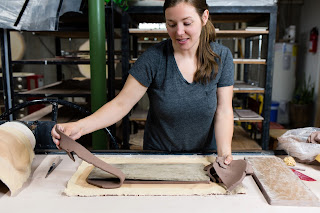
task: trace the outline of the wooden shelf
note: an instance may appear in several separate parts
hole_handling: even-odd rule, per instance
[[[266,65],[266,60],[264,59],[233,59],[234,64],[259,64]],[[129,64],[130,63],[132,64],[136,62],[137,58],[131,58],[133,59],[129,60]]]
[[[234,93],[264,93],[265,91],[265,89],[260,87],[255,86],[248,84],[247,84],[243,82],[235,82],[234,87],[233,89]]]
[[[66,58],[60,57],[62,58],[52,58],[36,59],[32,59],[20,60],[12,61],[13,64],[38,64],[49,65],[64,64],[90,64],[90,60],[88,59],[82,59],[79,57],[72,57]]]
[[[72,83],[72,84],[60,81],[42,87],[27,91],[28,92],[21,92],[17,94],[22,96],[29,97],[27,96],[34,97],[54,97],[58,96],[67,97],[86,97],[90,96],[90,88],[83,88],[80,86],[76,86],[77,84],[76,83]]]
[[[264,120],[263,117],[254,112],[250,110],[237,110],[237,108],[234,112],[234,121],[243,122],[261,122]],[[133,111],[131,115],[129,117],[130,121],[146,121],[148,112],[146,111]]]
[[[80,77],[82,78],[75,78],[67,80],[61,81],[56,82],[48,85],[23,92],[20,92],[16,94],[17,96],[30,97],[90,97],[91,95],[91,91],[90,87],[91,83],[90,79],[84,78]],[[121,90],[122,86],[122,78],[120,77],[115,77],[115,89],[117,90]]]
[[[239,37],[241,38],[252,37],[260,35],[268,35],[269,33],[269,31],[265,30],[259,30],[255,31],[251,30],[216,30],[217,39],[218,38],[230,38]],[[129,31],[130,34],[141,37],[143,36],[144,37],[153,36],[168,37],[167,30],[165,29],[142,29],[130,28]]]
[[[161,42],[161,39],[160,41],[158,40],[139,40],[138,43],[141,44],[155,44]]]
[[[89,31],[38,31],[33,33],[35,34],[33,35],[42,36],[48,36],[62,38],[66,39],[73,38],[78,39],[76,38],[85,39],[89,39]],[[116,30],[114,31],[115,38],[121,38],[121,32]]]
[[[266,65],[266,59],[233,59],[234,64],[257,64]]]
[[[217,37],[220,38],[232,38],[237,37],[244,38],[257,36],[262,35],[268,35],[269,33],[270,32],[266,30],[264,31],[256,30],[258,31],[248,30],[217,30],[216,33]]]
[[[247,109],[235,109],[234,112],[234,119],[235,121],[244,122],[261,122],[265,119],[263,117],[251,110]]]
[[[168,34],[166,29],[144,29],[130,28],[129,31],[129,33],[133,35],[146,37],[151,36],[157,36],[155,35],[162,36],[166,36],[167,38]]]
[[[79,57],[60,57],[62,58],[56,57],[58,58],[52,58],[36,59],[32,59],[20,60],[12,61],[13,64],[31,64],[48,65],[69,65],[86,64],[90,64],[90,59],[86,59]],[[120,63],[120,60],[118,59],[114,59],[115,63]]]

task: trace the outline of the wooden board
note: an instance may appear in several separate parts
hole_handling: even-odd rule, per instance
[[[258,118],[261,116],[255,112],[251,110],[241,109],[235,109],[235,111],[239,116],[241,118]]]
[[[310,191],[305,185],[284,163],[280,158],[274,157],[249,157],[247,159],[252,166],[254,171],[254,175],[253,176],[255,180],[267,201],[270,205],[289,206],[320,206],[319,200],[315,194]]]
[[[239,116],[239,120],[243,122],[258,122],[264,120],[264,118],[255,112],[251,110],[245,109],[234,109],[234,112]]]

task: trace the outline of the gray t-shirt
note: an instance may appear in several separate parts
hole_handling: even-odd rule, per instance
[[[213,42],[211,44],[213,51],[221,57],[221,62],[217,61],[219,65],[219,70],[216,78],[207,84],[195,83],[190,83],[186,81],[179,70],[173,54],[172,40],[168,39],[150,48],[140,56],[129,72],[135,79],[148,88],[147,92],[150,103],[145,130],[143,148],[146,150],[160,150],[172,152],[205,151],[216,149],[213,122],[217,104],[217,87],[230,86],[234,84],[234,68],[232,55],[229,49],[217,43]]]

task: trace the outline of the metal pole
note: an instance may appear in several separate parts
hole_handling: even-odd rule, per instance
[[[4,93],[3,93],[5,105],[5,110],[7,111],[13,107],[13,99],[14,93],[12,85],[12,72],[10,64],[11,62],[10,40],[10,35],[8,30],[6,29],[2,29],[1,32],[1,43],[2,63],[2,69],[3,77],[2,75],[3,81],[3,89]],[[13,114],[9,114],[9,119],[10,121],[14,120],[14,118]]]
[[[123,12],[122,15],[122,26],[121,24],[122,30],[122,45],[121,43],[122,51],[122,84],[124,85],[126,80],[128,76],[129,66],[130,49],[129,42],[129,16],[127,12]],[[130,133],[130,129],[129,116],[127,115],[122,119],[123,125],[123,149],[128,149],[130,148],[129,143]]]
[[[274,58],[273,56],[275,39],[277,20],[277,7],[275,7],[274,11],[270,13],[269,27],[268,48],[267,62],[266,75],[266,79],[265,92],[263,108],[263,118],[264,116],[262,131],[262,149],[265,150],[269,149],[269,131],[270,119],[272,88],[273,68],[273,64]]]
[[[106,96],[106,62],[105,33],[105,9],[104,0],[88,0],[89,12],[89,27],[90,49],[90,58],[91,80],[91,104],[92,112],[96,111],[103,105],[104,105],[107,99]],[[92,134],[92,149],[105,149],[109,148],[109,144],[103,131],[100,130]]]
[[[56,37],[55,40],[55,44],[56,56],[61,56],[61,42],[60,38]],[[60,64],[57,64],[56,67],[57,77],[57,81],[61,81],[63,80],[62,67]]]
[[[107,46],[108,52],[107,50],[108,56],[108,79],[107,83],[108,93],[108,101],[111,101],[115,96],[115,73],[114,46],[114,12],[113,1],[111,1],[110,4],[111,5],[107,7],[107,18],[106,22],[107,36]],[[109,127],[110,130],[113,135],[116,135],[116,125],[113,125]],[[109,147],[112,148],[114,147]]]
[[[250,50],[249,52],[250,46],[250,38],[246,38],[245,41],[245,57],[246,59],[250,58]],[[246,64],[244,66],[244,80],[247,84],[248,83],[249,75],[249,66],[250,65]]]

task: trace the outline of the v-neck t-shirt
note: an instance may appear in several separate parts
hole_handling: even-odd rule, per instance
[[[143,85],[148,87],[147,92],[150,103],[145,129],[143,146],[144,150],[159,150],[173,152],[187,152],[215,150],[216,146],[214,132],[214,117],[217,105],[217,87],[222,87],[234,85],[234,68],[232,54],[228,48],[215,42],[210,43],[213,51],[220,56],[221,60],[216,59],[219,67],[217,76],[213,80],[206,84],[190,82],[185,80],[177,65],[173,52],[172,41],[168,39],[157,44],[151,47],[140,56],[129,72],[133,77]]]

